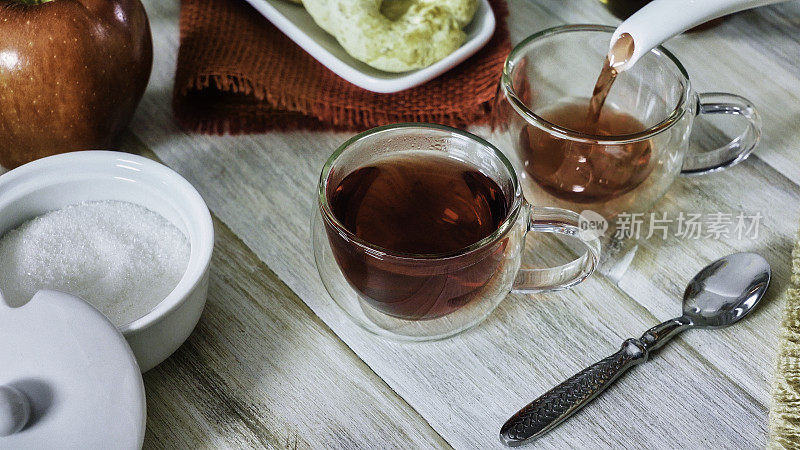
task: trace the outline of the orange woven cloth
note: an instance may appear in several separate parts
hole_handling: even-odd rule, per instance
[[[178,121],[187,129],[205,133],[224,134],[254,133],[277,129],[314,128],[358,130],[394,122],[433,122],[459,127],[487,121],[505,57],[511,49],[506,22],[507,8],[504,0],[489,0],[498,21],[495,34],[487,45],[462,64],[424,85],[394,94],[378,94],[360,88],[340,78],[310,56],[243,0],[182,0],[180,18],[180,42],[173,102],[173,108]]]

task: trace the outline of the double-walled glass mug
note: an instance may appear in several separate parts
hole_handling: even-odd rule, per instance
[[[631,68],[619,74],[610,91],[600,115],[600,123],[593,134],[576,131],[570,123],[587,118],[588,103],[607,53],[614,28],[600,25],[568,25],[545,30],[529,37],[515,47],[505,63],[493,120],[494,130],[491,140],[510,157],[519,173],[526,198],[534,204],[547,204],[578,211],[591,210],[608,219],[622,213],[644,212],[663,196],[678,174],[699,174],[719,170],[744,160],[754,148],[760,135],[760,119],[752,104],[741,96],[719,93],[697,94],[692,90],[688,74],[676,57],[662,47],[657,47],[644,56]],[[718,148],[697,151],[690,143],[693,128],[706,130],[712,121],[719,129],[711,129],[727,140]],[[707,115],[705,121],[695,121],[697,115]],[[583,105],[583,109],[570,109],[570,105]]]
[[[582,281],[595,270],[601,248],[597,238],[579,231],[578,214],[566,210],[533,206],[525,202],[517,176],[510,162],[500,151],[484,140],[469,133],[448,127],[429,124],[397,124],[372,129],[350,139],[335,151],[324,166],[319,182],[312,226],[314,253],[322,281],[336,304],[358,325],[375,334],[400,340],[420,341],[446,338],[469,328],[485,319],[509,292],[533,293],[570,287]],[[330,200],[345,177],[378,161],[409,152],[412,157],[438,156],[456,159],[489,178],[501,190],[506,215],[495,231],[484,238],[458,250],[445,253],[411,254],[386,249],[361,239],[334,214]],[[578,258],[562,266],[542,269],[521,268],[522,250],[529,231],[561,234],[583,245],[585,252]]]

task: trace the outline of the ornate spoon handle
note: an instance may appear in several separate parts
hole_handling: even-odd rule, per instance
[[[639,339],[627,339],[619,351],[576,374],[544,394],[520,410],[503,425],[500,434],[501,439],[506,445],[517,446],[529,439],[539,437],[572,415],[609,386],[630,367],[646,361],[649,353],[647,347]]]

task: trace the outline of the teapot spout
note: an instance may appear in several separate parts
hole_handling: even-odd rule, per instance
[[[618,72],[626,70],[635,64],[643,55],[670,38],[698,25],[725,15],[744,10],[780,2],[786,0],[654,0],[635,13],[621,24],[612,36],[609,52],[609,61],[616,61],[615,68]],[[625,40],[630,39],[630,43]]]

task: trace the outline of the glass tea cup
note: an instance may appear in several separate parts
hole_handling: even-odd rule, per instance
[[[694,93],[685,69],[678,59],[663,47],[653,49],[628,70],[619,74],[606,100],[603,113],[622,113],[623,117],[608,117],[613,124],[601,134],[590,134],[576,131],[566,123],[577,119],[574,114],[569,116],[567,105],[588,105],[615,28],[601,25],[567,25],[544,30],[525,39],[512,50],[505,63],[494,115],[492,140],[512,161],[519,173],[526,198],[534,204],[547,204],[578,211],[591,210],[609,220],[621,213],[637,213],[647,211],[666,191],[679,174],[700,174],[719,170],[744,160],[753,150],[760,136],[761,123],[755,108],[747,99],[729,93]],[[690,139],[698,115],[721,115],[705,117],[735,118],[739,120],[721,120],[725,134],[736,135],[718,148],[695,151]]]
[[[398,340],[421,341],[445,338],[470,328],[485,319],[509,292],[534,293],[571,287],[583,281],[595,270],[600,252],[600,244],[596,236],[579,231],[579,215],[571,211],[531,205],[524,201],[520,184],[510,161],[491,144],[472,134],[449,127],[430,124],[395,124],[371,129],[348,140],[335,151],[323,167],[319,182],[312,226],[314,254],[321,279],[334,301],[356,324],[377,335]],[[500,189],[507,205],[505,218],[492,234],[462,249],[441,254],[411,254],[392,251],[363,240],[343,225],[333,212],[330,202],[332,194],[348,175],[386,157],[410,151],[416,156],[437,155],[455,159],[467,164],[492,180]],[[584,250],[580,257],[562,266],[541,269],[521,268],[521,258],[526,236],[530,231],[559,234],[581,244]]]

